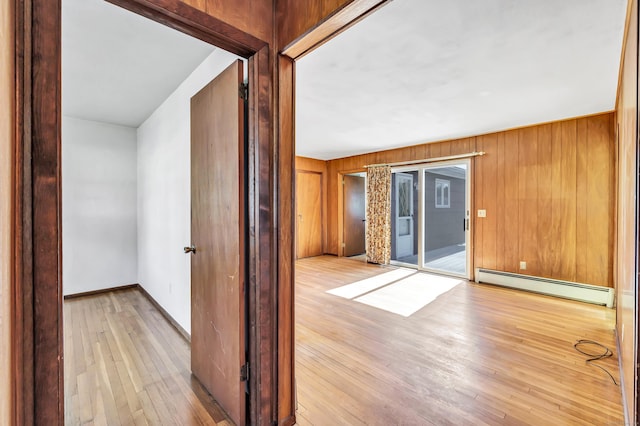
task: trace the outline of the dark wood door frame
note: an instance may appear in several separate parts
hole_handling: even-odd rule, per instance
[[[108,0],[117,5],[249,59],[249,143],[247,156],[249,240],[248,244],[249,298],[250,424],[293,424],[295,420],[294,333],[293,281],[294,277],[294,195],[295,157],[294,138],[295,60],[355,23],[391,0],[351,0],[284,48],[255,37],[178,0]],[[13,212],[14,248],[12,335],[12,396],[14,425],[61,424],[64,412],[61,265],[60,127],[61,117],[61,0],[11,0],[15,14],[16,133]],[[276,16],[278,24],[298,17]]]
[[[278,147],[275,166],[279,180],[276,187],[278,236],[279,244],[278,257],[277,316],[277,336],[278,356],[277,383],[277,408],[280,425],[295,424],[295,405],[296,397],[295,374],[295,335],[294,331],[295,315],[295,294],[294,290],[295,270],[295,99],[295,61],[307,54],[393,0],[353,0],[344,4],[338,10],[286,46],[278,46],[278,56],[275,64],[277,80],[277,106],[275,114]],[[278,18],[277,25],[282,24]]]
[[[62,314],[61,229],[61,0],[13,0],[15,5],[16,55],[16,161],[14,213],[15,247],[13,334],[13,356],[14,418],[17,425],[41,424],[46,425],[63,424],[64,411]],[[275,152],[273,140],[273,48],[267,43],[201,11],[176,0],[110,0],[115,4],[224,49],[249,59],[249,139],[247,157],[249,196],[247,211],[249,226],[248,268],[249,272],[249,357],[251,368],[249,387],[251,392],[249,419],[250,424],[273,424],[277,415],[274,399],[277,394],[276,359],[276,266],[277,240],[274,236],[273,202],[277,176],[272,173]]]

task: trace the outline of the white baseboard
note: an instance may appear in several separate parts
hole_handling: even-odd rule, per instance
[[[549,295],[601,305],[613,308],[614,302],[614,289],[612,288],[544,278],[512,273],[491,270],[480,268],[476,268],[475,280],[479,283],[485,283]]]

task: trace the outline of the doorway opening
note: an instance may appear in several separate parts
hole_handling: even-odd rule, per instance
[[[471,186],[470,171],[471,164],[469,160],[456,160],[392,169],[391,202],[391,259],[393,264],[413,267],[423,270],[466,278],[470,276],[470,254],[468,249],[470,238],[470,190]]]
[[[240,373],[249,358],[247,267],[247,167],[247,96],[242,92],[246,63],[238,56],[112,4],[98,0],[62,0],[62,153],[63,289],[65,321],[65,416],[70,424],[89,422],[126,423],[135,421],[204,422],[219,421],[227,417],[237,424],[244,424],[248,416],[248,376]],[[182,390],[173,397],[170,390]]]

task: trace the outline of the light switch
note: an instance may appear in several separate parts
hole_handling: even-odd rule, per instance
[[[482,209],[479,209],[478,212],[478,217],[482,217],[482,218],[486,217],[486,210]]]

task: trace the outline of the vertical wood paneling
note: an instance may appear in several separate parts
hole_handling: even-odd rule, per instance
[[[457,140],[433,143],[327,161],[328,189],[327,253],[339,254],[338,243],[339,223],[335,210],[339,207],[337,177],[341,171],[358,169],[368,164],[424,159],[471,152],[475,150],[488,152],[485,156],[474,158],[472,204],[474,266],[491,269],[612,287],[614,218],[613,193],[614,148],[611,127],[612,113],[593,116]],[[477,218],[477,209],[486,209],[487,217]],[[519,261],[527,262],[526,270],[519,270]]]
[[[522,237],[522,233],[519,224],[519,200],[517,196],[513,196],[513,194],[519,194],[519,167],[514,166],[519,162],[519,132],[516,130],[505,132],[505,167],[504,171],[505,191],[504,203],[505,207],[505,214],[503,224],[505,231],[505,251],[504,256],[505,260],[504,271],[511,272],[519,272],[518,264],[519,260],[519,242]],[[476,257],[476,266],[482,266],[482,258]]]
[[[551,214],[550,233],[553,237],[553,241],[550,249],[550,257],[548,267],[550,268],[549,273],[551,277],[560,277],[562,273],[563,263],[563,259],[561,255],[563,246],[562,241],[558,241],[555,237],[563,232],[562,220],[565,202],[563,198],[562,185],[562,123],[553,123],[551,127],[551,172],[550,172],[552,184],[550,188],[551,196]]]
[[[594,171],[588,170],[588,161],[589,151],[593,146],[595,141],[588,140],[587,123],[585,120],[577,120],[576,159],[576,220],[577,224],[576,233],[576,247],[587,247],[588,238],[587,234],[593,231],[589,228],[588,211],[598,201],[589,199],[589,188],[588,175]],[[576,250],[576,281],[583,282],[588,278],[587,250]]]
[[[561,165],[561,186],[560,197],[562,201],[560,208],[560,234],[565,238],[559,238],[558,243],[561,249],[558,255],[560,259],[561,265],[557,278],[572,281],[576,281],[576,245],[575,247],[576,230],[576,120],[562,122],[561,133],[562,152]]]
[[[506,211],[505,206],[505,178],[504,173],[497,173],[496,186],[496,210],[495,214],[497,227],[496,232],[495,244],[496,250],[496,270],[503,270],[505,263],[505,229],[504,225]],[[505,132],[497,133],[496,156],[496,170],[504,170],[505,166]]]
[[[610,141],[613,135],[610,117],[602,116],[586,122],[587,127],[589,148],[587,158],[587,167],[588,173],[586,177],[587,187],[587,199],[586,206],[587,218],[586,247],[597,245],[604,240],[612,248],[611,232],[607,232],[611,224],[610,211],[613,204],[613,199],[610,189],[613,185],[611,178],[612,161],[603,161],[611,156],[612,148]],[[586,250],[586,263],[585,280],[589,282],[609,283],[611,270],[605,267],[611,262],[611,249],[607,252],[602,251]]]
[[[328,170],[327,175],[328,200],[327,205],[327,224],[328,228],[327,233],[328,239],[326,248],[326,252],[332,254],[338,254],[339,249],[338,244],[340,240],[338,221],[339,213],[342,209],[341,204],[341,198],[338,194],[338,175],[340,170],[348,170],[344,165],[345,159],[339,159],[328,162],[327,167]]]
[[[474,206],[474,212],[472,212],[475,226],[472,228],[474,245],[473,243],[474,257],[474,267],[478,267],[481,266],[477,263],[477,259],[483,259],[484,221],[485,218],[477,218],[477,211],[480,209],[484,209],[484,202],[485,198],[484,191],[486,187],[484,183],[483,168],[479,166],[479,158],[473,158],[473,172],[471,184],[473,200],[472,201],[472,206]],[[482,137],[476,137],[476,147],[481,151],[484,149]]]
[[[482,250],[483,267],[491,269],[496,269],[496,238],[485,238],[484,235],[495,235],[499,224],[497,213],[497,209],[498,199],[495,190],[497,183],[497,166],[498,162],[497,135],[496,133],[479,137],[478,139],[482,147],[481,149],[487,153],[481,160],[484,166],[480,169],[482,176],[482,203],[480,208],[485,209],[487,213],[487,217],[478,219],[482,229],[482,238],[477,247]]]
[[[520,234],[519,245],[519,261],[526,261],[526,270],[519,270],[523,273],[530,275],[537,275],[539,267],[538,260],[538,236],[537,232],[538,216],[537,208],[538,190],[538,177],[537,128],[519,129],[519,155],[517,164],[519,169],[518,190],[517,196],[519,200],[519,230]]]
[[[553,194],[552,165],[553,158],[552,149],[551,125],[545,125],[538,128],[538,199],[537,213],[538,219],[538,248],[537,252],[538,256],[537,262],[539,267],[538,274],[542,276],[551,276],[553,267],[553,259],[556,254],[554,249],[555,245],[555,235],[551,232],[553,217],[552,198]]]

